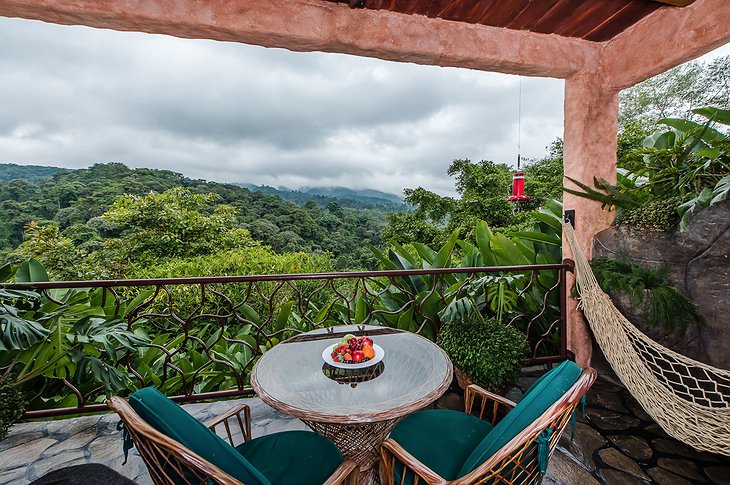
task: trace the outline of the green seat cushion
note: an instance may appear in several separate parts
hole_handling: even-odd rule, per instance
[[[321,485],[336,469],[343,461],[341,453],[331,441],[323,436],[309,431],[286,431],[260,437],[240,445],[235,449],[243,456],[274,485]]]
[[[492,429],[492,424],[459,411],[437,409],[419,411],[408,416],[395,426],[391,432],[390,437],[421,462],[447,480],[452,480],[458,477],[458,473],[465,460]],[[395,466],[395,483],[401,483],[403,466]],[[412,472],[408,472],[405,483],[413,483]]]
[[[237,479],[248,485],[270,485],[270,481],[232,447],[194,418],[180,406],[167,398],[154,388],[148,387],[135,392],[129,399],[130,404],[140,417],[157,430],[176,441]]]
[[[582,372],[581,368],[571,361],[566,361],[547,373],[528,390],[518,404],[509,412],[475,448],[465,461],[459,471],[458,476],[466,475],[488,459],[540,416],[553,404],[563,396],[577,380]]]

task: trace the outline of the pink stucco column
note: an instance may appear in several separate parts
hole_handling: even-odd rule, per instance
[[[618,117],[618,93],[604,90],[602,76],[596,72],[572,77],[565,80],[564,123],[564,167],[565,175],[591,185],[594,177],[603,178],[612,183],[616,181],[616,153]],[[610,225],[615,214],[602,209],[599,203],[564,192],[564,210],[574,209],[576,213],[575,232],[584,251],[590,258],[593,236]],[[577,363],[583,366],[589,364],[592,351],[592,337],[582,313],[577,307],[577,300],[568,298],[568,348],[575,353]],[[564,257],[573,257],[564,239]],[[568,187],[576,187],[566,179],[564,184]],[[571,289],[574,280],[571,275],[568,284]]]

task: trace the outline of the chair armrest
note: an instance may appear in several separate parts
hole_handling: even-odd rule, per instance
[[[354,461],[346,460],[340,465],[324,483],[323,485],[356,485],[360,470],[358,465]]]
[[[515,407],[516,403],[499,395],[492,393],[474,384],[470,384],[465,391],[465,413],[470,414],[475,410],[474,406],[477,396],[481,400],[479,412],[479,418],[484,420],[484,414],[486,407],[488,401],[492,401],[492,413],[490,421],[492,425],[496,424],[498,411],[500,406],[504,406],[508,411]]]
[[[250,410],[249,406],[245,404],[241,404],[232,408],[228,411],[209,420],[203,424],[215,433],[218,425],[223,424],[226,431],[229,443],[234,447],[233,438],[228,419],[235,418],[237,422],[245,441],[251,440],[251,423]]]
[[[395,465],[393,460],[397,459],[406,467],[412,471],[417,475],[428,485],[442,485],[447,483],[447,481],[412,455],[393,439],[390,438],[385,440],[380,449],[381,458],[380,471],[382,485],[394,485],[393,475]]]

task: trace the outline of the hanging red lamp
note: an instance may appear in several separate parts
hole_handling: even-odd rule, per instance
[[[514,202],[526,201],[531,200],[529,196],[525,195],[524,191],[525,179],[524,173],[520,169],[520,157],[518,153],[517,173],[516,171],[513,175],[512,188],[512,195],[506,199],[509,201]]]
[[[513,174],[512,189],[512,195],[506,200],[517,203],[530,200],[529,196],[525,195],[524,191],[525,179],[524,173],[520,170],[521,158],[521,146],[521,112],[522,90],[522,78],[520,75],[519,79],[518,102],[518,109],[517,146],[517,171]]]

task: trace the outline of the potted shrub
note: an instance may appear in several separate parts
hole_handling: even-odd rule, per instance
[[[471,315],[459,320],[454,320],[443,325],[437,338],[437,344],[449,355],[455,368],[455,373],[460,386],[465,389],[472,382],[492,392],[503,394],[508,386],[512,384],[519,376],[522,360],[528,352],[528,345],[524,334],[512,326],[504,324],[493,318],[485,319],[480,315]]]

